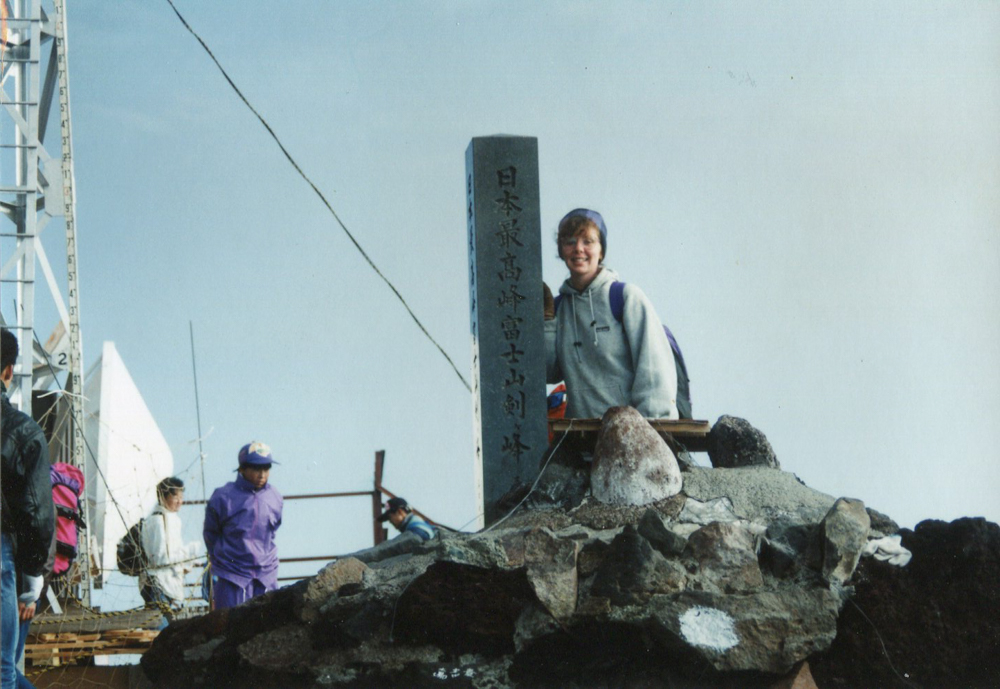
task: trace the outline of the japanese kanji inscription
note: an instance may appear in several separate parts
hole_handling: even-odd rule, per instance
[[[541,239],[537,148],[537,139],[529,137],[496,136],[473,138],[466,153],[466,169],[471,332],[473,343],[473,401],[477,483],[487,524],[503,516],[496,504],[514,486],[531,483],[537,474],[539,460],[547,445],[545,393],[545,361],[541,295]]]

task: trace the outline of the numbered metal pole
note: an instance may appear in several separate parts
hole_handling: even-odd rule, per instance
[[[64,212],[66,231],[68,304],[70,348],[70,378],[73,395],[70,402],[72,410],[72,463],[86,473],[83,390],[83,365],[82,338],[80,330],[80,309],[77,241],[75,215],[75,184],[72,149],[72,135],[70,111],[68,64],[67,54],[68,46],[64,0],[54,0],[56,31],[55,35],[59,101],[61,121],[62,173]],[[89,538],[81,539],[78,560],[84,563],[84,574],[80,598],[86,605],[90,606],[90,567]],[[90,522],[87,500],[81,505],[86,523]]]

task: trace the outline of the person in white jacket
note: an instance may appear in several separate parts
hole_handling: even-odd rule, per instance
[[[644,417],[678,419],[677,376],[673,353],[659,317],[646,295],[634,284],[624,284],[622,317],[620,323],[613,314],[610,299],[611,286],[620,280],[617,274],[603,264],[607,248],[607,229],[601,214],[592,210],[580,208],[569,212],[560,222],[557,238],[560,259],[567,265],[570,275],[560,288],[558,308],[546,297],[545,337],[547,356],[547,383],[565,382],[567,393],[566,418],[601,418],[610,406],[634,406]]]
[[[159,482],[156,488],[158,503],[143,521],[142,543],[146,566],[139,575],[140,592],[146,604],[163,604],[165,618],[161,628],[183,607],[185,598],[184,575],[192,569],[199,545],[195,542],[185,544],[182,539],[181,521],[178,513],[183,503],[184,485],[182,479],[170,477]]]

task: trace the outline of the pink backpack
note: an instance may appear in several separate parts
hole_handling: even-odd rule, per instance
[[[61,575],[68,570],[77,554],[78,530],[87,528],[78,505],[85,486],[84,476],[79,468],[65,463],[56,462],[50,468],[53,501],[56,512],[56,549],[53,576]]]

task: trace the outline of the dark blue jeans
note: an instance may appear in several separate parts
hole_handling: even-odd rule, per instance
[[[3,689],[34,689],[34,687],[15,666],[19,655],[19,649],[23,649],[23,643],[20,639],[21,624],[19,618],[16,574],[13,553],[13,544],[6,535],[2,535],[2,559],[0,559],[0,605],[2,609],[0,616],[0,666],[0,683]],[[23,625],[26,633],[28,625]]]

